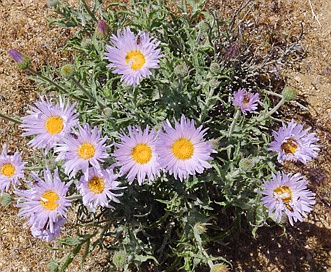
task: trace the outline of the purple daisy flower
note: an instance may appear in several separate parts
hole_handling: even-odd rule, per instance
[[[244,114],[247,112],[251,112],[257,109],[258,105],[259,95],[258,93],[254,94],[247,92],[244,88],[240,88],[237,92],[234,92],[233,97],[233,105],[239,107]]]
[[[121,143],[115,143],[117,150],[113,154],[117,161],[118,161],[117,166],[121,166],[121,175],[128,173],[127,177],[131,185],[136,176],[139,184],[142,185],[146,177],[152,182],[155,178],[155,177],[160,176],[159,169],[160,171],[160,166],[158,162],[158,155],[156,151],[157,134],[155,133],[153,129],[149,133],[150,129],[148,125],[145,130],[142,130],[140,126],[134,127],[128,127],[129,136],[124,134],[120,135],[121,139]]]
[[[302,175],[298,173],[294,175],[287,175],[278,171],[277,175],[272,173],[272,181],[264,181],[264,189],[260,192],[265,195],[261,201],[269,210],[269,216],[272,216],[276,222],[280,222],[284,213],[288,218],[290,223],[293,227],[293,222],[302,221],[303,217],[307,217],[307,213],[312,212],[312,207],[315,203],[315,194],[310,191],[307,187],[308,181],[304,179]]]
[[[56,229],[56,222],[58,222],[59,218],[66,218],[67,207],[71,205],[70,201],[66,198],[66,194],[71,183],[64,184],[59,177],[57,168],[55,171],[53,179],[50,169],[46,168],[44,171],[44,180],[38,177],[36,174],[32,173],[35,183],[31,184],[31,188],[27,190],[21,190],[17,189],[15,193],[19,196],[17,207],[21,208],[18,215],[24,218],[30,218],[26,223],[32,226],[36,229],[48,229],[51,233],[55,233]]]
[[[303,129],[303,125],[298,124],[293,120],[287,125],[282,122],[282,127],[280,127],[278,131],[273,131],[274,141],[271,142],[269,150],[272,151],[278,152],[278,156],[277,158],[280,163],[284,162],[286,160],[295,161],[299,161],[305,164],[313,159],[318,157],[319,145],[315,144],[318,140],[315,133],[307,133],[312,128]]]
[[[122,75],[121,80],[128,84],[133,86],[138,85],[141,79],[145,77],[148,77],[152,74],[150,69],[155,68],[159,68],[159,58],[164,56],[160,54],[161,49],[156,49],[160,42],[157,42],[156,39],[151,39],[148,32],[140,32],[137,36],[131,31],[129,27],[125,27],[122,34],[118,29],[117,36],[113,35],[111,36],[110,40],[114,46],[107,45],[104,59],[106,59],[111,63],[106,66],[109,68],[115,68],[113,73]]]
[[[207,129],[202,129],[202,126],[196,128],[193,120],[187,120],[183,114],[180,123],[175,120],[175,128],[173,128],[168,120],[166,122],[163,127],[166,132],[160,132],[160,136],[157,145],[157,152],[160,157],[160,165],[177,179],[177,177],[181,180],[185,179],[188,175],[193,175],[196,173],[202,173],[205,168],[211,168],[211,165],[206,161],[212,160],[211,153],[215,151],[212,148],[212,143],[209,141],[204,141],[203,137]]]
[[[12,155],[7,154],[7,148],[6,144],[4,144],[1,155],[0,156],[0,190],[1,192],[10,190],[9,189],[10,185],[16,186],[19,182],[19,178],[23,178],[24,176],[24,165],[27,163],[22,161],[21,155],[17,152],[16,152]]]
[[[114,174],[112,169],[100,169],[90,168],[88,176],[82,176],[79,183],[77,184],[77,188],[82,196],[84,206],[89,206],[94,213],[98,206],[109,208],[115,208],[108,203],[111,201],[118,203],[120,202],[117,197],[123,195],[114,193],[111,191],[123,189],[124,188],[118,187],[120,183],[115,180],[119,177]]]
[[[102,138],[101,135],[102,131],[97,129],[95,126],[92,131],[88,123],[83,126],[78,125],[78,131],[76,131],[67,136],[64,140],[64,143],[60,144],[54,148],[55,152],[59,153],[55,161],[65,160],[63,165],[66,174],[72,177],[80,170],[84,172],[87,177],[88,175],[90,165],[100,170],[100,162],[104,161],[103,159],[109,157],[105,150],[109,147],[105,143],[108,138],[107,136]]]
[[[58,237],[60,236],[61,228],[66,221],[66,219],[64,218],[58,218],[57,221],[54,222],[53,227],[53,232],[51,232],[49,228],[45,227],[45,226],[41,228],[34,225],[31,226],[31,232],[33,236],[42,240],[45,240],[46,242],[50,242],[54,240]]]
[[[74,108],[76,103],[71,104],[66,104],[61,97],[59,103],[55,104],[41,96],[41,101],[35,103],[35,106],[28,106],[31,108],[26,112],[30,115],[21,118],[23,122],[21,125],[24,131],[23,136],[28,136],[37,135],[28,144],[35,148],[45,148],[46,153],[57,144],[63,142],[64,136],[70,133],[71,129],[78,124],[78,119],[77,121],[78,114],[76,114]]]

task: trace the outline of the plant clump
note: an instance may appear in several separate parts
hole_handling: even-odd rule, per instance
[[[295,99],[295,93],[286,88],[281,95],[274,92],[270,80],[268,84],[255,80],[264,72],[270,79],[275,74],[267,72],[272,62],[267,64],[249,53],[253,46],[240,35],[237,18],[222,18],[202,0],[173,5],[160,1],[144,1],[130,5],[110,4],[105,7],[95,0],[92,7],[82,0],[75,9],[60,1],[47,1],[59,16],[50,20],[50,24],[73,28],[77,33],[64,47],[73,52],[73,63],[65,63],[59,70],[44,66],[39,73],[32,69],[25,56],[13,49],[9,53],[15,61],[30,73],[40,89],[40,101],[36,101],[19,121],[24,136],[30,139],[29,146],[40,152],[40,164],[22,160],[19,153],[9,154],[5,145],[0,156],[0,188],[2,192],[13,192],[13,197],[4,196],[2,203],[14,201],[20,209],[19,214],[30,228],[32,235],[48,242],[56,240],[70,251],[64,260],[51,260],[50,264],[53,270],[64,271],[85,245],[84,259],[89,252],[99,249],[109,252],[109,271],[144,271],[156,267],[163,271],[230,271],[231,263],[225,256],[224,239],[239,233],[243,220],[249,225],[253,237],[258,229],[271,223],[288,226],[307,217],[315,203],[315,194],[307,188],[308,180],[299,173],[289,174],[280,171],[279,164],[289,159],[305,164],[318,157],[318,138],[301,124],[294,121],[283,123],[277,132],[271,130],[281,123],[273,116],[289,101]],[[66,225],[68,208],[77,214],[73,223],[86,229],[75,237],[61,237],[61,229]],[[287,54],[276,57],[284,61]]]

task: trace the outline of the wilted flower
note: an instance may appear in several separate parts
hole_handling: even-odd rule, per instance
[[[303,125],[298,124],[293,120],[287,124],[282,123],[282,127],[280,127],[278,131],[273,131],[274,141],[271,142],[269,150],[272,151],[278,152],[278,156],[277,158],[280,163],[284,162],[286,160],[295,161],[299,161],[305,164],[313,159],[318,157],[319,145],[315,144],[318,140],[315,133],[307,133],[312,128],[303,129]]]
[[[12,49],[8,51],[8,53],[14,60],[17,64],[20,69],[26,69],[30,66],[30,62],[31,62],[30,58],[22,54],[18,51],[16,49]]]
[[[189,175],[193,175],[196,173],[202,173],[205,168],[211,168],[211,165],[207,161],[212,159],[211,154],[213,152],[211,141],[204,141],[203,137],[207,129],[202,129],[202,126],[196,128],[193,120],[187,120],[183,114],[180,123],[175,120],[175,128],[173,128],[168,120],[166,122],[163,127],[165,131],[160,133],[160,137],[157,144],[157,153],[159,154],[161,167],[163,168],[171,174],[177,179],[177,176],[181,181]]]
[[[96,126],[92,131],[88,123],[83,126],[78,125],[78,130],[70,134],[64,139],[64,143],[59,144],[55,149],[55,153],[59,153],[56,161],[64,160],[63,166],[65,169],[65,173],[71,177],[75,175],[80,169],[88,177],[90,165],[100,170],[100,162],[103,162],[103,159],[107,158],[108,154],[106,152],[107,147],[105,143],[107,139],[107,136],[101,138],[101,130],[98,130]]]
[[[21,126],[25,132],[21,135],[28,136],[36,135],[28,144],[35,148],[45,148],[47,152],[57,144],[63,142],[64,138],[78,122],[77,118],[78,116],[74,109],[76,102],[71,105],[68,103],[66,104],[60,96],[60,103],[55,104],[41,96],[41,101],[35,103],[35,106],[29,106],[30,110],[27,111],[28,115],[21,118],[23,122]]]
[[[24,172],[23,170],[26,163],[22,161],[21,155],[17,152],[16,151],[13,155],[9,155],[7,152],[7,148],[6,144],[4,144],[1,155],[0,156],[0,189],[1,193],[4,191],[8,191],[10,185],[16,186],[19,182],[19,178],[23,178],[24,176]]]
[[[257,109],[257,103],[259,99],[259,95],[258,93],[254,94],[247,92],[245,89],[241,88],[236,92],[234,92],[233,97],[233,105],[238,107],[241,109],[242,113],[251,112]]]
[[[90,168],[88,176],[82,176],[79,183],[77,184],[77,188],[82,196],[84,206],[89,206],[94,213],[98,206],[110,208],[114,208],[113,206],[109,205],[109,201],[117,202],[118,203],[120,202],[117,197],[123,195],[113,193],[112,191],[121,189],[123,188],[118,187],[119,183],[115,179],[119,176],[114,174],[112,169],[100,169]]]
[[[48,229],[51,233],[55,233],[57,226],[56,224],[59,220],[59,218],[66,218],[67,207],[71,205],[70,201],[66,198],[66,194],[71,183],[64,184],[59,177],[57,168],[55,171],[53,179],[50,169],[46,168],[44,171],[44,179],[39,178],[34,172],[32,176],[36,182],[27,190],[21,190],[17,189],[15,193],[19,196],[17,207],[21,208],[18,215],[24,218],[30,218],[26,223],[37,229]]]
[[[148,125],[145,130],[142,130],[140,126],[135,127],[128,127],[129,135],[121,134],[121,143],[115,143],[117,150],[113,154],[117,161],[118,161],[117,165],[121,167],[121,174],[125,174],[128,173],[127,177],[130,183],[131,184],[136,176],[138,181],[139,185],[142,185],[146,177],[152,182],[156,176],[160,176],[159,169],[160,171],[160,166],[158,162],[158,155],[156,152],[156,146],[157,136],[153,129],[151,132]]]
[[[284,173],[278,172],[276,176],[273,172],[271,181],[264,181],[263,188],[265,189],[260,192],[265,195],[261,201],[269,210],[269,216],[272,216],[276,222],[280,222],[284,212],[287,216],[291,225],[293,226],[293,222],[302,221],[303,217],[307,217],[307,213],[312,212],[312,207],[315,203],[315,194],[310,191],[307,187],[308,181],[305,180],[302,175],[298,173],[292,176]]]
[[[105,58],[111,63],[106,67],[115,69],[113,73],[122,75],[121,80],[130,85],[138,85],[141,79],[145,77],[149,77],[151,74],[150,68],[158,68],[159,58],[163,56],[160,53],[160,49],[156,49],[160,42],[150,38],[148,32],[140,32],[137,36],[131,31],[129,27],[126,27],[122,34],[118,29],[117,36],[112,35],[110,39],[113,45],[113,46],[106,45],[106,49]]]
[[[50,242],[54,240],[58,237],[60,236],[61,228],[66,221],[66,219],[62,218],[58,218],[57,221],[54,222],[53,227],[53,232],[50,231],[49,226],[39,227],[35,226],[37,225],[32,225],[31,228],[31,232],[33,236],[42,240],[45,240],[46,242]]]

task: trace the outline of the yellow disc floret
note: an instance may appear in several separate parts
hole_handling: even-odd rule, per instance
[[[145,164],[149,162],[152,157],[152,151],[150,147],[146,144],[137,144],[132,150],[132,156],[135,162],[141,164]]]
[[[59,134],[62,130],[64,125],[63,124],[63,119],[59,116],[51,116],[46,120],[45,125],[47,132],[53,135],[55,134]]]
[[[53,191],[46,191],[46,192],[42,194],[40,202],[43,207],[48,210],[55,210],[59,205],[59,204],[55,202],[60,199],[58,195],[58,194]]]
[[[0,171],[1,173],[2,174],[8,177],[8,178],[12,177],[15,173],[15,167],[10,163],[6,163],[4,164],[3,164]]]
[[[96,194],[99,194],[103,192],[105,187],[105,184],[104,179],[98,177],[94,177],[90,179],[88,183],[89,190]]]
[[[78,153],[79,157],[86,160],[92,158],[94,156],[95,152],[95,148],[91,143],[85,142],[86,143],[82,143],[78,148]]]
[[[286,154],[295,154],[296,150],[298,147],[298,146],[295,140],[291,138],[286,141],[287,142],[282,143],[281,148],[285,153]]]
[[[183,138],[179,138],[181,139],[176,140],[172,146],[172,151],[174,155],[177,159],[184,160],[190,159],[192,156],[194,152],[194,147],[191,141],[187,139]]]
[[[284,203],[289,203],[291,201],[292,197],[292,193],[289,187],[287,186],[281,186],[274,189],[274,193],[278,195],[279,197],[280,195],[280,197]]]
[[[144,55],[139,51],[133,50],[135,51],[131,51],[126,55],[125,59],[127,64],[131,63],[131,69],[136,70],[141,69],[145,63],[146,61]]]

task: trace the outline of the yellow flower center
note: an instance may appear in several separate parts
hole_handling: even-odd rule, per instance
[[[6,163],[2,165],[0,173],[4,175],[8,177],[8,178],[12,177],[15,173],[15,167],[10,163]]]
[[[132,156],[135,162],[136,162],[140,164],[145,164],[149,162],[152,157],[152,151],[150,147],[146,144],[137,144],[132,150]]]
[[[131,69],[136,70],[142,68],[146,61],[144,55],[139,51],[133,50],[135,51],[131,51],[126,55],[125,60],[126,58],[126,62],[128,65],[131,61]]]
[[[183,138],[179,138],[181,139],[176,140],[172,146],[172,151],[174,155],[177,159],[183,160],[190,159],[192,156],[194,152],[194,147],[191,141],[187,139]]]
[[[42,194],[40,202],[43,207],[48,210],[54,210],[60,205],[55,202],[60,199],[58,195],[53,191],[47,191],[43,194]]]
[[[292,138],[291,138],[286,141],[287,142],[282,143],[281,148],[286,154],[294,154],[296,150],[298,147],[297,142]]]
[[[249,106],[250,98],[251,97],[247,94],[244,94],[244,96],[243,101],[242,101],[245,106]]]
[[[92,158],[94,156],[95,152],[95,147],[91,144],[86,142],[82,144],[81,144],[78,149],[78,153],[79,157],[86,160]]]
[[[281,186],[279,187],[275,189],[274,188],[274,193],[278,195],[282,200],[285,204],[287,204],[291,201],[292,197],[292,193],[289,187],[287,186]]]
[[[46,121],[45,125],[47,132],[53,135],[55,134],[59,134],[62,131],[63,127],[63,119],[59,116],[50,116]]]
[[[103,179],[98,177],[94,177],[90,179],[88,183],[88,186],[91,191],[96,194],[99,194],[103,192],[105,187],[105,183]]]

